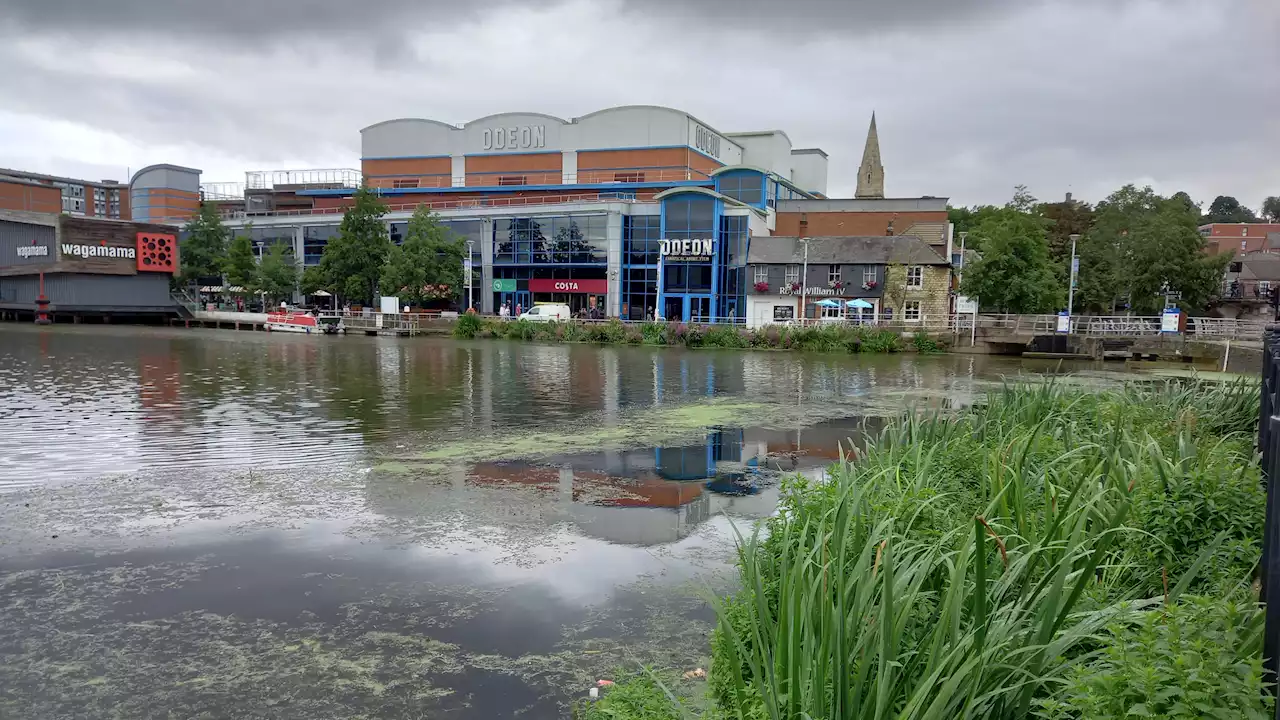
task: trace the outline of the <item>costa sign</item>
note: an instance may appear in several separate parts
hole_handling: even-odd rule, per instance
[[[558,293],[607,294],[608,286],[608,281],[603,279],[577,280],[549,279],[530,279],[528,288],[530,292]]]

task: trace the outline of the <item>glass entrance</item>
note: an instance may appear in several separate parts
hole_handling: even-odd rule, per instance
[[[710,296],[688,296],[686,304],[686,321],[708,323],[714,320],[711,316],[711,300]]]
[[[685,298],[682,296],[665,296],[663,299],[662,317],[667,320],[682,321],[685,317],[684,308]]]

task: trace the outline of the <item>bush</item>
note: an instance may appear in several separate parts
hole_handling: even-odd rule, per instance
[[[582,700],[575,706],[573,716],[579,720],[682,720],[681,708],[669,698],[666,692],[647,671],[631,674],[621,674],[614,685],[605,689],[599,701]]]
[[[923,354],[935,354],[942,352],[942,346],[936,341],[931,338],[923,331],[919,331],[914,334],[912,342],[916,351]]]
[[[866,331],[863,337],[862,348],[863,352],[878,353],[893,353],[901,350],[901,339],[898,333],[888,330],[875,329]]]
[[[459,317],[454,326],[453,331],[453,335],[458,338],[471,339],[476,337],[484,326],[484,321],[478,315],[468,314],[464,314]]]
[[[1262,613],[1253,604],[1189,597],[1167,608],[1146,612],[1137,624],[1111,626],[1099,658],[1075,668],[1061,690],[1050,698],[1039,701],[1040,716],[1049,720],[1119,720],[1134,717],[1150,717],[1174,720],[1201,718],[1228,718],[1244,720],[1270,720],[1274,699],[1262,691]]]

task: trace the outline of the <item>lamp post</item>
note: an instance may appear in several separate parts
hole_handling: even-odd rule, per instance
[[[1071,234],[1071,262],[1069,276],[1068,301],[1067,314],[1070,319],[1073,315],[1074,286],[1075,288],[1078,269],[1078,259],[1076,255],[1076,250],[1077,242],[1080,238],[1080,234]]]
[[[806,307],[807,293],[807,263],[810,237],[802,237],[798,240],[804,245],[801,281],[801,290],[800,317],[801,325],[804,325]]]
[[[963,276],[963,270],[965,262],[965,249],[968,232],[965,231],[960,232],[961,244],[961,249],[959,266],[957,276],[957,280],[962,286]]]
[[[467,256],[464,262],[465,278],[467,298],[467,311],[473,307],[472,289],[473,283],[473,240],[466,240],[467,252]]]

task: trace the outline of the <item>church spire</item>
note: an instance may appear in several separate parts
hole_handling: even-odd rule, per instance
[[[884,198],[884,170],[881,161],[875,115],[873,111],[864,149],[861,165],[859,169],[855,198]]]

